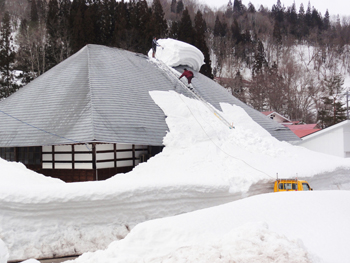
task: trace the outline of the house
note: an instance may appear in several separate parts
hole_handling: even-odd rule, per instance
[[[261,113],[263,114],[269,118],[276,121],[277,122],[283,124],[293,124],[293,122],[287,118],[280,114],[274,111],[265,111]]]
[[[301,141],[297,143],[300,146],[302,146],[311,150],[323,153],[345,158],[350,158],[350,120],[347,120],[329,127],[312,134],[303,137]]]
[[[161,151],[163,146],[163,139],[168,129],[163,111],[155,104],[149,94],[152,90],[167,91],[172,90],[190,97],[193,95],[179,85],[178,79],[168,75],[147,56],[119,49],[98,45],[87,45],[78,52],[42,75],[0,103],[0,157],[9,160],[22,162],[29,168],[45,175],[58,178],[68,182],[106,179],[118,173],[125,173],[133,169],[136,165]],[[225,88],[198,72],[194,72],[195,76],[192,82],[197,92],[207,101],[220,110],[220,101],[240,106],[258,123],[280,141],[296,141],[300,140],[289,129],[273,121],[240,101],[228,93]],[[174,67],[177,71],[182,72],[185,65]]]
[[[275,121],[282,124],[286,127],[287,127],[295,134],[300,138],[318,131],[320,130],[317,126],[317,124],[302,124],[298,122],[300,121],[292,121],[280,114],[274,111],[264,111],[266,112],[262,112],[262,114]]]

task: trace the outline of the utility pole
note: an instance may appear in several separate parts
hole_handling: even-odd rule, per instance
[[[346,95],[346,99],[347,111],[347,120],[349,120],[349,98],[348,100],[349,96],[349,87],[347,87]]]

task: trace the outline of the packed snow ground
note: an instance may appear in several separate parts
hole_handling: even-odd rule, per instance
[[[111,262],[115,263],[160,262],[164,263],[189,262],[223,263],[236,262],[257,262],[262,263],[281,262],[292,263],[321,262],[344,263],[349,262],[350,254],[348,247],[350,243],[350,230],[348,223],[350,218],[349,191],[317,191],[313,192],[299,192],[273,193],[255,196],[223,205],[168,218],[153,220],[137,225],[124,240],[112,242],[107,250],[94,253],[87,253],[70,263],[100,263]]]
[[[272,258],[279,262],[321,262],[343,262],[350,257],[344,246],[349,243],[349,191],[316,191],[308,193],[272,193],[239,200],[245,197],[270,192],[277,172],[280,177],[302,177],[307,179],[315,190],[350,189],[350,160],[312,152],[306,149],[276,140],[249,117],[242,108],[222,103],[222,114],[230,123],[234,123],[235,129],[229,129],[200,102],[174,92],[161,92],[153,91],[150,95],[165,113],[169,131],[164,139],[165,148],[162,153],[139,165],[130,173],[117,175],[106,181],[75,183],[66,184],[56,179],[48,178],[28,170],[23,165],[0,160],[0,238],[5,243],[0,245],[0,263],[10,260],[23,260],[29,258],[41,258],[79,254],[106,248],[112,242],[107,250],[84,255],[75,262],[161,262],[182,262],[186,260],[204,262],[227,262],[234,260],[241,262],[267,262]],[[152,221],[148,220],[167,217],[208,207],[213,208],[173,217]]]

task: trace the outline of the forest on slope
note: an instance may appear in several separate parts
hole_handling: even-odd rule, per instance
[[[113,0],[0,0],[0,99],[4,99],[21,87],[73,54],[88,44],[100,44],[146,54],[151,47],[152,37],[163,38],[169,37],[192,44],[201,50],[205,57],[205,63],[200,72],[224,85],[235,96],[260,111],[276,111],[289,119],[307,123],[316,122],[324,128],[346,119],[346,112],[344,96],[350,73],[350,17],[333,17],[327,12],[322,14],[314,7],[294,6],[284,7],[279,0],[270,8],[262,6],[256,7],[250,3],[246,5],[240,0],[228,1],[227,5],[217,10],[192,0],[154,0],[150,2],[143,0],[125,2]]]

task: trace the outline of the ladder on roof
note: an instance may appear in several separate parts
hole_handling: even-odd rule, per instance
[[[157,66],[162,65],[162,67],[159,67],[168,73],[179,83],[180,83],[180,86],[187,91],[190,91],[195,98],[203,103],[214,115],[230,129],[236,128],[232,125],[234,124],[231,124],[220,114],[216,108],[215,108],[204,99],[196,92],[185,85],[173,71],[170,67],[160,60],[156,59],[159,64],[155,63]]]

